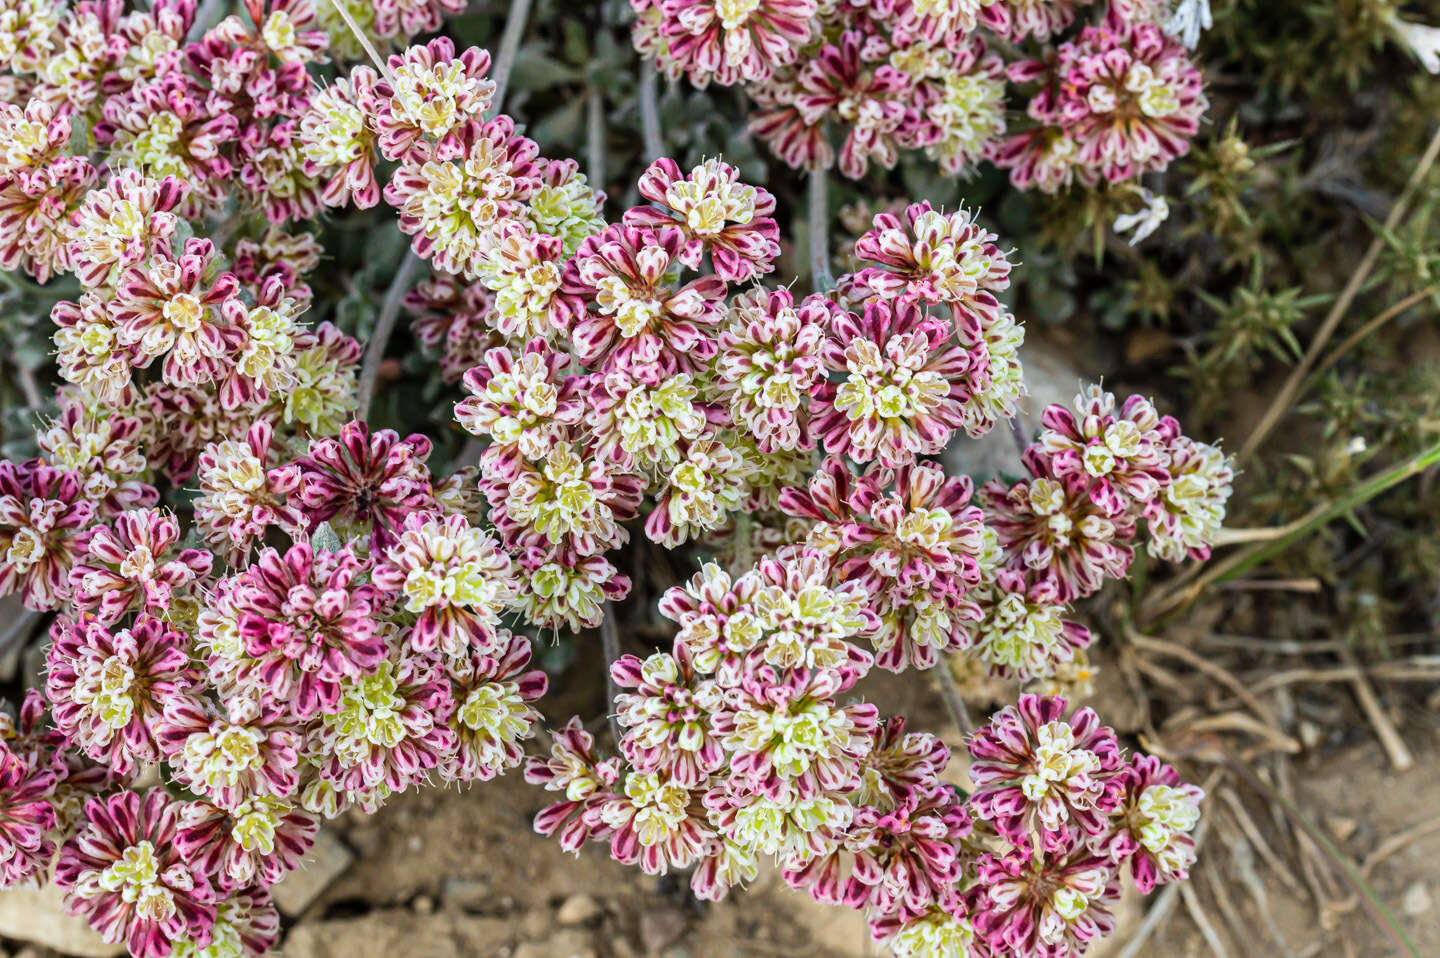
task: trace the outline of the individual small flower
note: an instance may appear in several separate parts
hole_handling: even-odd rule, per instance
[[[125,169],[113,174],[104,187],[90,192],[75,218],[70,254],[72,266],[77,276],[87,288],[98,287],[120,271],[137,264],[150,255],[157,241],[169,240],[181,222],[173,210],[183,202],[187,192],[184,182],[170,175],[156,181],[134,170]]]
[[[492,63],[489,53],[473,46],[456,55],[454,43],[447,37],[438,37],[423,45],[417,45],[389,58],[387,76],[373,87],[373,120],[381,153],[394,162],[414,154],[423,159],[447,160],[464,152],[466,134],[480,123],[495,93],[496,84],[486,77]]]
[[[1039,443],[1056,477],[1085,489],[1093,502],[1111,516],[1146,506],[1168,481],[1166,441],[1179,430],[1176,422],[1168,417],[1162,419],[1149,401],[1133,394],[1116,410],[1116,396],[1093,384],[1074,398],[1075,412],[1057,404],[1044,410]]]
[[[411,648],[420,653],[436,649],[449,659],[466,658],[472,653],[495,654],[503,637],[497,629],[501,615],[513,601],[518,585],[512,561],[487,532],[471,526],[463,516],[451,515],[439,518],[414,513],[406,519],[401,532],[370,573],[373,585],[403,600],[405,611],[419,615],[408,635]]]
[[[475,654],[463,662],[448,662],[445,667],[451,682],[455,709],[449,721],[455,736],[455,748],[444,756],[436,771],[444,780],[457,782],[486,781],[521,763],[524,754],[521,742],[532,737],[541,717],[533,706],[546,690],[548,679],[542,670],[525,670],[530,663],[530,642],[524,635],[514,636],[506,633],[494,654]]]
[[[321,777],[348,791],[381,788],[393,794],[419,783],[456,748],[456,734],[448,724],[456,706],[449,685],[436,662],[413,654],[398,661],[385,660],[370,674],[343,682],[336,710],[321,716],[318,735]]]
[[[292,795],[298,787],[300,757],[304,744],[301,728],[288,721],[282,706],[270,703],[254,711],[240,710],[241,715],[217,715],[192,700],[172,701],[163,715],[157,736],[176,781],[224,809],[235,809],[248,799],[265,796],[283,798]]]
[[[1080,958],[1091,943],[1112,933],[1116,925],[1110,906],[1119,899],[1119,882],[1107,860],[1087,851],[1083,844],[1071,843],[1039,857],[1019,849],[1003,855],[983,855],[978,863],[979,885],[971,911],[976,927],[993,953],[1014,955],[1018,958]]]
[[[900,466],[920,455],[937,454],[964,420],[963,409],[969,394],[964,379],[972,358],[953,341],[949,323],[929,317],[910,302],[875,300],[866,304],[863,318],[844,311],[834,317],[822,352],[828,368],[846,376],[838,385],[821,382],[812,407],[812,429],[828,453],[846,455],[862,464],[877,460],[884,466]]]
[[[507,220],[524,219],[525,205],[539,187],[542,179],[536,161],[538,146],[528,138],[515,134],[513,121],[503,115],[493,119],[468,136],[465,151],[453,160],[407,158],[384,190],[385,199],[400,212],[399,228],[411,237],[415,254],[432,262],[436,268],[470,279],[476,278],[480,251],[494,228]]]
[[[564,353],[551,349],[542,339],[531,340],[519,355],[502,346],[486,351],[481,363],[465,373],[463,383],[470,396],[456,404],[455,417],[470,434],[490,440],[485,460],[497,464],[514,462],[517,457],[536,461],[544,459],[580,420],[583,412],[579,381],[565,372],[569,361]]]
[[[645,524],[646,535],[653,541],[673,548],[701,533],[719,528],[730,514],[741,506],[755,466],[748,456],[715,439],[705,439],[691,444],[678,463],[665,474],[663,489]]]
[[[642,660],[632,655],[621,656],[609,669],[616,687],[635,690],[617,695],[614,705],[618,720],[625,730],[618,745],[633,768],[643,773],[660,773],[683,788],[697,788],[725,763],[726,754],[711,726],[710,715],[722,706],[722,693],[713,681],[698,676],[681,646],[675,654],[657,652]]]
[[[1170,480],[1147,505],[1145,512],[1150,539],[1146,546],[1150,554],[1174,562],[1206,559],[1222,525],[1234,473],[1229,460],[1218,448],[1177,435],[1168,446]]]
[[[31,763],[6,744],[0,744],[0,887],[9,888],[44,874],[53,859],[56,845],[47,837],[58,825],[52,798],[59,778],[52,768]]]
[[[172,953],[172,942],[186,937],[207,941],[217,913],[214,906],[206,903],[211,891],[205,873],[197,874],[175,841],[183,803],[171,798],[162,788],[154,788],[143,794],[129,789],[87,802],[80,830],[63,845],[54,877],[72,913],[83,915],[108,943],[124,942],[133,958],[165,958]]]
[[[531,547],[521,561],[520,570],[522,584],[517,602],[527,622],[539,629],[554,630],[564,627],[576,632],[599,626],[605,614],[605,602],[621,600],[629,591],[631,583],[604,555],[573,556]]]
[[[797,306],[789,290],[759,291],[743,293],[729,305],[729,327],[720,333],[715,387],[727,401],[732,421],[753,433],[762,453],[808,448],[811,443],[808,412],[811,398],[824,376],[823,343],[834,309],[823,296],[811,296]]]
[[[1128,245],[1135,246],[1154,233],[1169,216],[1169,206],[1165,198],[1146,189],[1142,189],[1140,197],[1143,205],[1139,210],[1117,216],[1113,224],[1113,230],[1118,235],[1133,230]]]
[[[320,197],[327,207],[341,207],[352,200],[358,209],[374,207],[381,200],[381,189],[375,173],[375,137],[368,124],[365,108],[377,79],[373,69],[363,65],[352,68],[348,76],[339,77],[313,95],[299,124],[300,148],[306,175],[325,180]]]
[[[1075,835],[1088,836],[1102,834],[1121,797],[1123,763],[1114,731],[1101,724],[1095,712],[1086,707],[1065,720],[1066,699],[1025,694],[1016,705],[1003,708],[969,740],[969,750],[974,760],[969,774],[976,787],[968,805],[975,816],[987,820],[1013,845],[1028,847],[1033,833],[1038,832],[1044,852],[1053,852],[1064,847]]]
[[[693,372],[717,349],[707,330],[718,323],[725,284],[717,277],[702,277],[675,289],[674,272],[685,240],[682,231],[671,226],[658,231],[616,225],[583,242],[565,275],[563,291],[587,302],[587,309],[568,329],[576,357],[589,368],[602,371],[657,365],[667,372]]]
[[[211,572],[212,556],[198,549],[173,550],[180,538],[180,526],[174,515],[152,509],[123,512],[108,524],[96,528],[88,538],[84,555],[71,571],[71,601],[78,609],[95,612],[101,624],[112,624],[133,607],[152,615],[165,615],[174,592],[188,588]]]
[[[1044,40],[1062,31],[1073,22],[1077,14],[1076,6],[1087,4],[1091,0],[1001,0],[1005,13],[998,21],[997,32],[1010,41],[1018,43],[1028,37]]]
[[[352,549],[318,553],[302,542],[282,553],[272,548],[263,549],[255,563],[219,586],[228,589],[234,612],[233,626],[242,652],[241,682],[253,695],[285,701],[294,719],[303,721],[339,707],[343,682],[372,674],[385,659],[386,645],[376,617],[382,596],[378,587],[360,580],[366,569]],[[220,641],[216,631],[222,623],[201,616],[200,636],[213,646]]]
[[[372,29],[377,37],[405,39],[439,29],[445,17],[462,13],[467,9],[463,0],[379,0],[366,6],[373,8],[370,12],[373,17]]]
[[[199,456],[196,474],[201,494],[194,503],[196,524],[211,548],[223,549],[229,557],[237,562],[262,538],[266,529],[273,526],[294,534],[303,529],[303,519],[297,508],[286,503],[286,496],[298,486],[299,474],[296,468],[269,469],[268,464],[274,431],[270,423],[262,420],[249,428],[243,441],[225,440],[207,445]]]
[[[271,886],[295,869],[314,843],[319,824],[314,817],[284,800],[268,796],[244,797],[231,809],[224,809],[202,800],[187,803],[180,812],[175,839],[176,846],[186,861],[202,874],[213,876],[212,883],[221,895],[253,885]]]
[[[723,86],[731,86],[742,80],[754,82],[767,79],[774,71],[795,61],[801,48],[811,37],[817,6],[816,0],[657,0],[666,62],[687,73],[695,85],[703,87],[713,80]]]
[[[660,613],[680,626],[675,642],[700,673],[710,675],[724,670],[726,686],[737,685],[744,659],[761,640],[763,631],[753,603],[755,593],[759,586],[758,577],[747,575],[737,581],[719,564],[709,561],[683,585],[673,587],[666,592],[659,604]]]
[[[1039,447],[1032,446],[1021,458],[1031,476],[1008,486],[996,479],[986,483],[980,497],[988,526],[997,532],[1004,565],[1031,575],[1032,585],[1046,587],[1058,602],[1069,602],[1095,593],[1107,578],[1123,578],[1133,553],[1127,544],[1135,533],[1133,520],[1127,514],[1111,515],[1094,503],[1085,485],[1060,479]]]
[[[1192,833],[1200,818],[1200,806],[1205,794],[1199,787],[1183,782],[1175,770],[1152,756],[1136,755],[1122,773],[1123,787],[1122,799],[1111,820],[1111,830],[1096,837],[1091,845],[1096,851],[1108,854],[1116,865],[1128,860],[1131,875],[1140,891],[1148,895],[1156,886],[1186,879],[1197,855]]]
[[[417,434],[402,439],[392,430],[371,431],[365,422],[353,421],[344,424],[337,438],[313,439],[305,456],[296,461],[301,473],[297,498],[306,508],[306,520],[312,525],[337,518],[369,533],[372,543],[380,548],[390,545],[409,514],[429,508],[431,502],[429,469],[424,465],[432,447],[429,439]]]
[[[85,498],[79,474],[45,465],[40,459],[17,463],[0,460],[0,596],[19,592],[26,607],[37,610],[56,609],[67,593],[69,575],[88,538],[84,532],[94,516],[95,504]]]
[[[623,545],[630,533],[619,524],[635,516],[644,490],[641,480],[630,472],[613,472],[613,466],[592,452],[577,453],[570,445],[556,447],[538,465],[525,462],[517,463],[514,469],[496,479],[483,479],[482,488],[492,505],[491,520],[510,543],[543,541],[546,548],[555,547],[575,556],[593,556]]]
[[[772,271],[780,251],[777,226],[774,219],[775,200],[768,191],[740,183],[737,169],[717,159],[705,161],[685,176],[673,159],[661,158],[652,163],[639,180],[639,195],[659,206],[637,206],[627,211],[623,219],[626,225],[656,229],[674,224],[687,238],[678,257],[691,270],[699,268],[705,252],[709,251],[716,276],[728,283],[746,282]]]
[[[868,265],[856,279],[881,297],[906,299],[927,304],[947,304],[979,317],[990,317],[999,311],[995,294],[1008,288],[1011,265],[1005,252],[998,247],[995,234],[977,224],[972,213],[962,209],[949,214],[934,210],[927,201],[907,207],[902,217],[884,211],[875,216],[872,229],[855,241],[855,257]]]
[[[41,100],[31,99],[23,106],[10,103],[0,104],[0,179],[7,179],[23,172],[34,170],[58,157],[70,139],[71,122],[68,114]]]
[[[158,737],[163,712],[177,702],[194,699],[198,677],[190,662],[188,637],[157,619],[141,614],[130,627],[112,631],[92,617],[57,620],[51,631],[53,642],[49,652],[46,690],[55,724],[84,754],[122,774],[157,762],[161,754]]]

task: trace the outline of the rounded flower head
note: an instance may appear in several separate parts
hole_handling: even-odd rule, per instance
[[[463,381],[470,396],[456,404],[455,417],[470,434],[490,440],[485,460],[496,465],[513,462],[517,456],[536,461],[544,459],[583,415],[579,380],[566,374],[568,358],[539,339],[532,340],[518,356],[508,348],[500,347],[486,351],[481,363],[465,373]]]
[[[639,478],[630,473],[614,471],[615,464],[590,451],[577,452],[568,444],[554,448],[539,464],[518,460],[511,468],[481,481],[481,487],[491,505],[491,520],[510,543],[538,543],[577,556],[596,555],[625,544],[630,534],[619,524],[635,516],[644,490]]]
[[[249,428],[243,441],[228,439],[206,445],[199,457],[196,476],[201,494],[195,503],[195,520],[207,544],[222,551],[238,564],[271,525],[298,535],[304,524],[297,508],[286,504],[286,494],[295,490],[300,474],[296,468],[269,469],[268,464],[274,431],[270,423],[262,420]]]
[[[710,715],[721,707],[721,692],[714,682],[698,676],[681,645],[675,655],[657,651],[643,661],[632,655],[623,656],[612,665],[610,673],[617,687],[635,690],[618,695],[614,704],[623,732],[619,746],[633,768],[645,773],[659,772],[679,785],[690,789],[702,785],[725,762],[725,752],[713,730]]]
[[[811,296],[797,306],[789,290],[761,291],[740,294],[729,306],[729,327],[720,333],[716,377],[717,390],[727,399],[732,421],[752,432],[762,453],[801,449],[811,446],[808,407],[824,376],[823,342],[832,317],[833,306],[822,296]]]
[[[156,763],[161,754],[158,736],[164,711],[177,703],[194,700],[198,678],[191,664],[187,637],[159,620],[141,614],[131,627],[112,632],[93,617],[85,616],[78,621],[59,619],[53,627],[46,690],[55,724],[84,754],[121,774]]]
[[[56,110],[52,105],[37,99],[32,99],[22,107],[11,103],[0,104],[0,179],[7,179],[23,172],[36,169],[57,157],[68,143],[70,137],[71,123],[68,114]]]
[[[657,231],[617,225],[583,242],[565,276],[564,291],[585,301],[587,309],[568,330],[577,359],[595,371],[658,365],[667,371],[692,372],[714,355],[716,347],[706,330],[718,323],[725,284],[717,277],[701,277],[677,289],[673,280],[685,238],[679,228],[669,227]]]
[[[402,599],[405,611],[419,615],[408,635],[411,648],[420,653],[436,649],[449,658],[466,658],[473,652],[496,654],[504,635],[496,630],[501,616],[515,596],[518,585],[511,559],[490,535],[470,525],[462,515],[450,515],[440,519],[415,513],[407,518],[397,541],[386,552],[372,571],[373,585]]]
[[[1120,804],[1113,816],[1111,829],[1094,838],[1091,845],[1096,851],[1107,854],[1116,865],[1128,860],[1132,877],[1141,893],[1148,894],[1157,886],[1186,879],[1197,855],[1192,833],[1200,818],[1200,804],[1205,795],[1200,788],[1182,781],[1175,770],[1152,756],[1136,755],[1122,772],[1123,792]]]
[[[172,953],[172,942],[184,938],[206,940],[215,921],[215,906],[203,903],[211,897],[207,874],[196,872],[175,841],[183,804],[158,787],[142,794],[129,790],[87,802],[80,830],[62,847],[54,878],[72,912],[83,915],[108,943],[124,942],[133,958],[165,958]]]
[[[673,160],[664,157],[653,162],[638,182],[640,195],[658,206],[636,206],[625,213],[626,225],[655,228],[671,225],[678,227],[687,239],[678,259],[690,269],[699,269],[704,252],[709,251],[716,276],[728,283],[746,282],[772,271],[779,252],[778,227],[772,216],[776,202],[769,192],[741,183],[736,169],[719,160],[707,160],[693,169],[687,178]]]
[[[351,550],[315,553],[308,544],[298,544],[281,553],[272,548],[263,550],[254,564],[216,588],[228,596],[233,611],[230,624],[238,641],[240,681],[249,698],[263,700],[269,698],[287,702],[292,717],[302,721],[337,707],[343,680],[370,674],[385,657],[385,641],[378,631],[377,613],[381,595],[377,586],[359,581],[365,567]],[[213,648],[227,645],[218,632],[226,623],[201,616],[200,634]]]
[[[964,406],[969,394],[964,377],[971,363],[969,354],[953,342],[949,323],[927,316],[911,303],[876,300],[866,304],[863,319],[844,311],[833,318],[823,353],[828,368],[846,376],[838,385],[821,382],[813,408],[813,429],[828,453],[846,455],[860,463],[875,461],[892,468],[912,461],[918,455],[932,455],[942,450],[952,433],[964,423]]]
[[[664,62],[686,72],[697,86],[703,87],[713,80],[725,87],[744,81],[765,81],[776,69],[794,62],[801,48],[811,36],[817,0],[658,0],[659,28],[665,43]]]
[[[972,920],[962,914],[956,915],[942,909],[933,909],[916,917],[906,919],[872,920],[871,929],[877,939],[887,946],[896,958],[982,958],[983,944],[978,940]]]
[[[532,233],[527,225],[515,220],[506,220],[495,227],[479,243],[475,270],[482,284],[495,293],[493,319],[496,330],[510,341],[522,342],[533,337],[549,337],[555,328],[563,328],[580,308],[576,298],[561,292],[565,254],[562,240],[556,236]]]
[[[37,610],[56,609],[67,593],[69,574],[88,537],[83,532],[93,519],[95,504],[85,498],[79,474],[45,465],[39,459],[18,463],[0,460],[0,595],[20,592],[26,607]]]
[[[680,460],[665,476],[663,490],[645,524],[646,535],[653,541],[672,548],[701,533],[722,527],[729,514],[742,506],[750,477],[755,472],[755,464],[745,450],[737,450],[720,440],[706,439],[691,444]]]
[[[968,654],[987,665],[994,675],[1026,681],[1053,677],[1062,666],[1075,661],[1077,653],[1091,644],[1092,636],[1084,626],[1063,618],[1067,611],[1065,607],[1044,597],[1030,595],[1022,574],[1013,570],[1003,570],[971,594],[983,612],[983,618],[969,627]]]
[[[494,655],[473,654],[468,660],[446,663],[455,707],[449,723],[455,737],[455,748],[444,756],[437,770],[442,779],[455,782],[486,781],[521,763],[524,753],[521,743],[532,736],[541,717],[532,705],[546,690],[548,680],[542,670],[526,670],[530,662],[530,643],[526,637],[503,634]]]
[[[168,705],[159,728],[159,740],[176,781],[222,808],[235,809],[251,797],[268,796],[281,798],[291,795],[298,787],[298,770],[303,739],[300,728],[288,721],[283,707],[271,703],[260,709],[237,709],[237,716],[220,717],[194,702],[182,700]]]
[[[114,174],[104,186],[88,195],[75,221],[70,255],[76,275],[88,289],[99,286],[122,270],[140,262],[149,255],[157,242],[167,240],[175,233],[180,221],[173,211],[183,200],[187,190],[182,180],[167,176],[158,181],[129,169]]]
[[[94,612],[104,625],[117,621],[126,611],[136,607],[152,615],[162,615],[168,610],[174,591],[186,589],[210,573],[212,556],[198,549],[173,550],[180,537],[180,525],[173,515],[153,509],[124,512],[109,524],[95,529],[88,538],[84,555],[71,572],[71,599],[77,608]]]
[[[181,809],[175,841],[177,848],[196,870],[211,876],[214,889],[222,894],[256,884],[271,886],[295,868],[313,844],[318,828],[318,820],[284,800],[268,796],[245,797],[229,811],[205,801],[190,802]]]
[[[716,843],[716,835],[693,791],[663,774],[632,772],[625,776],[623,790],[599,803],[589,817],[608,834],[611,857],[623,864],[637,865],[648,875],[665,875],[671,868],[684,869],[696,863]]]
[[[527,202],[527,219],[536,234],[560,238],[565,257],[573,255],[585,239],[600,232],[606,225],[602,210],[605,195],[591,188],[575,159],[542,159],[542,183]]]
[[[368,124],[365,108],[377,79],[374,70],[365,66],[356,66],[345,76],[338,78],[312,96],[300,121],[299,136],[304,173],[325,180],[320,197],[327,207],[340,207],[351,201],[360,209],[372,208],[381,199],[381,189],[375,174],[374,135]]]
[[[150,477],[149,466],[141,442],[146,427],[139,416],[117,414],[113,409],[88,409],[83,401],[62,397],[60,401],[61,415],[46,429],[37,435],[37,443],[47,462],[56,467],[76,473],[80,478],[84,497],[97,505],[97,516],[113,515],[126,510],[155,505],[159,494],[146,480]]]
[[[1131,508],[1147,506],[1167,483],[1167,439],[1178,432],[1178,425],[1168,417],[1162,419],[1148,400],[1131,395],[1117,411],[1115,396],[1094,385],[1074,399],[1075,412],[1058,405],[1048,407],[1041,418],[1045,428],[1038,440],[1056,476],[1084,486],[1095,504],[1113,516]]]
[[[418,434],[401,439],[392,429],[372,432],[366,423],[351,420],[341,428],[339,437],[311,440],[307,455],[296,461],[301,471],[298,499],[306,508],[306,518],[312,525],[336,519],[367,531],[375,547],[388,547],[410,513],[429,509],[433,500],[429,470],[424,464],[432,448],[429,440]]]
[[[52,798],[59,779],[53,768],[28,761],[6,744],[0,742],[0,887],[9,888],[45,873],[54,855],[55,843],[46,837],[58,825]]]
[[[1216,447],[1178,435],[1167,447],[1170,480],[1146,506],[1145,515],[1150,536],[1147,549],[1153,555],[1175,563],[1187,559],[1203,560],[1209,557],[1211,544],[1217,536],[1224,519],[1234,473],[1227,457]]]
[[[271,949],[280,935],[280,916],[268,891],[257,885],[233,893],[217,904],[216,919],[208,934],[208,944],[199,944],[205,937],[180,938],[174,941],[170,958],[259,958]]]
[[[704,674],[713,674],[724,669],[727,673],[726,685],[736,685],[745,657],[760,642],[763,632],[752,601],[758,588],[758,577],[745,575],[736,582],[720,564],[709,562],[686,583],[668,590],[659,603],[659,613],[678,624],[677,647],[683,647],[696,670]]]
[[[1119,883],[1108,861],[1087,851],[1083,844],[1071,843],[1038,858],[1018,849],[1003,856],[984,855],[979,862],[979,884],[971,912],[992,953],[1026,958],[1080,958],[1091,943],[1112,933],[1116,922],[1109,908],[1119,897]]]
[[[1038,832],[1043,850],[1054,851],[1077,837],[1101,834],[1120,800],[1122,762],[1119,745],[1112,730],[1102,725],[1094,711],[1086,707],[1065,720],[1066,699],[1022,694],[1017,705],[999,710],[988,725],[972,735],[968,746],[974,761],[969,774],[977,787],[970,800],[970,810],[990,823],[1015,846],[1030,847],[1032,834]]]
[[[977,224],[972,213],[961,209],[948,214],[934,210],[927,201],[906,207],[903,217],[884,212],[875,216],[872,229],[855,242],[855,257],[869,265],[856,278],[877,295],[888,299],[901,298],[932,305],[945,304],[978,316],[993,316],[999,309],[995,294],[1008,288],[1011,265],[1005,253],[997,246],[995,235]]]
[[[414,46],[389,58],[387,78],[377,83],[373,91],[374,124],[379,136],[379,149],[388,160],[400,160],[415,153],[422,158],[448,159],[464,152],[465,134],[481,120],[495,93],[495,83],[485,77],[491,66],[490,53],[472,46],[456,56],[454,43],[448,37],[437,37],[427,44]]]
[[[522,584],[518,601],[526,621],[542,630],[565,628],[575,631],[599,626],[605,614],[605,602],[621,600],[630,591],[630,579],[619,572],[604,555],[574,556],[560,550],[548,551],[532,545],[520,563]]]
[[[1005,566],[1026,573],[1034,587],[1046,589],[1057,601],[1068,602],[1097,592],[1106,577],[1122,578],[1133,555],[1127,544],[1134,534],[1134,520],[1126,514],[1111,516],[1094,503],[1084,485],[1057,477],[1047,457],[1034,445],[1021,457],[1032,477],[1007,487],[996,479],[988,482],[980,494],[988,525],[997,532]]]
[[[98,174],[86,158],[64,156],[51,163],[0,181],[0,224],[4,227],[0,240],[0,268],[7,270],[23,269],[42,284],[54,275],[72,269],[74,259],[71,243],[74,213],[99,191],[90,189]]]
[[[541,178],[536,161],[538,146],[529,139],[515,134],[513,121],[502,114],[466,136],[465,149],[453,159],[406,159],[385,189],[385,199],[400,211],[400,230],[413,237],[412,246],[417,255],[432,262],[435,267],[468,279],[476,279],[480,252],[492,230],[506,220],[524,219],[526,202],[540,186]]]

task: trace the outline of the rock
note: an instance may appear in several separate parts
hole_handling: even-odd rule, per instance
[[[597,954],[593,944],[585,933],[574,929],[568,929],[557,934],[544,941],[523,943],[516,948],[512,958],[596,958]]]
[[[442,899],[447,905],[467,911],[482,911],[492,900],[492,887],[487,879],[448,878],[442,886]]]
[[[1028,394],[1021,399],[1016,420],[1028,441],[1040,427],[1040,415],[1047,406],[1056,403],[1069,405],[1086,377],[1074,365],[1074,358],[1055,344],[1037,340],[1027,342],[1019,353]],[[948,473],[970,475],[978,488],[987,479],[1002,475],[1019,476],[1022,472],[1019,446],[1008,422],[1000,422],[987,434],[975,440],[959,432],[941,456]]]
[[[89,926],[85,919],[68,914],[64,908],[62,893],[56,885],[48,884],[41,888],[20,887],[0,892],[0,937],[32,943],[77,958],[105,958],[125,954],[124,944],[107,945]]]
[[[512,940],[510,923],[503,919],[478,917],[444,912],[423,916],[403,907],[374,911],[358,918],[302,922],[289,933],[277,953],[289,958],[474,958],[501,954]]]
[[[1403,912],[1410,917],[1418,917],[1430,911],[1433,906],[1433,902],[1427,885],[1423,882],[1416,882],[1409,887],[1404,894],[1401,905]]]
[[[1343,843],[1353,836],[1358,827],[1358,822],[1353,818],[1336,814],[1331,814],[1324,817],[1326,826],[1336,840]]]
[[[415,898],[412,904],[412,908],[417,914],[424,915],[428,915],[433,913],[435,909],[435,901],[428,896],[422,895]]]
[[[662,905],[646,911],[640,917],[640,935],[642,946],[647,953],[658,953],[678,940],[685,932],[687,925],[685,917],[675,908]]]
[[[305,911],[337,878],[349,868],[354,859],[353,853],[330,830],[321,830],[314,845],[298,869],[288,875],[272,889],[276,905],[283,914],[293,918]]]
[[[564,901],[557,912],[557,920],[561,926],[574,926],[586,924],[599,916],[602,911],[601,907],[595,899],[588,895],[581,894],[572,896]]]
[[[520,934],[527,939],[539,939],[547,935],[553,930],[555,921],[548,911],[541,909],[533,909],[522,916],[520,923]]]

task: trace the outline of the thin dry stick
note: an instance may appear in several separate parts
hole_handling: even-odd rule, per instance
[[[1351,684],[1361,707],[1374,730],[1396,771],[1403,772],[1414,767],[1415,759],[1384,710],[1371,684],[1362,670],[1351,679]],[[1345,648],[1338,655],[1346,665],[1359,669],[1359,663],[1351,651]]]
[[[491,78],[495,86],[490,108],[486,112],[487,118],[492,117],[500,111],[527,22],[531,0],[512,0],[503,30]]]
[[[1440,816],[1400,832],[1381,842],[1363,861],[1359,868],[1360,875],[1368,880],[1375,867],[1392,855],[1411,846],[1417,841],[1427,835],[1440,830]]]
[[[1376,235],[1324,320],[1301,361],[1292,371],[1255,429],[1245,441],[1239,454],[1239,460],[1247,460],[1278,423],[1289,407],[1302,383],[1370,275],[1384,247],[1383,235]],[[1404,216],[1424,179],[1440,153],[1440,128],[1437,128],[1399,197],[1384,221],[1382,233],[1392,231]]]
[[[974,729],[962,697],[950,671],[947,659],[943,659],[929,670],[936,677],[936,683],[950,717],[962,735],[970,735]]]
[[[391,335],[397,321],[405,293],[409,290],[423,262],[412,250],[408,250],[382,300],[381,310],[368,341],[357,386],[357,405],[356,418],[362,420],[367,419],[378,381],[379,370]]]
[[[591,86],[587,95],[587,145],[589,165],[587,176],[590,185],[596,189],[603,189],[606,174],[605,165],[605,136],[603,100],[598,88]]]
[[[1397,302],[1380,313],[1341,342],[1324,361],[1316,367],[1312,375],[1302,386],[1300,395],[1304,395],[1322,375],[1332,367],[1352,348],[1386,323],[1400,315],[1413,306],[1437,292],[1437,287],[1433,285],[1417,291]]]
[[[652,63],[645,61],[640,65],[639,94],[639,107],[641,116],[643,139],[647,161],[652,161],[664,155],[664,145],[661,129],[658,105],[658,72]]]
[[[1183,646],[1170,642],[1145,636],[1131,630],[1127,637],[1132,644],[1143,650],[1176,658],[1216,679],[1241,699],[1259,719],[1283,735],[1285,730],[1277,715],[1242,682],[1224,668]]]
[[[611,673],[611,666],[620,658],[620,647],[613,603],[607,601],[600,626],[602,649],[605,662],[606,714],[612,735],[616,744],[620,742],[621,734],[615,709],[618,690]]]
[[[829,261],[829,220],[827,172],[823,169],[811,170],[808,179],[808,209],[809,255],[813,286],[816,292],[828,292],[835,284]]]
[[[32,370],[17,362],[17,378],[27,405],[33,409],[37,409],[41,407],[44,401],[42,397]]]
[[[1216,958],[1229,958],[1229,953],[1218,933],[1206,916],[1197,895],[1187,882],[1180,882],[1171,886],[1179,889],[1180,896],[1188,914],[1199,930]]]

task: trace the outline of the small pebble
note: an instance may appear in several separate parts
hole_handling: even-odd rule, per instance
[[[1408,917],[1418,917],[1430,911],[1434,905],[1427,885],[1423,882],[1416,882],[1407,889],[1402,899],[1402,910]]]
[[[593,897],[583,894],[579,894],[567,898],[559,908],[556,917],[561,926],[574,926],[586,924],[590,922],[601,914],[601,906]]]

